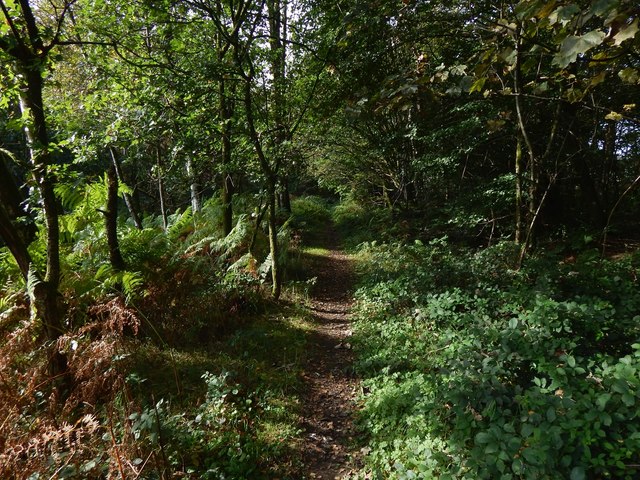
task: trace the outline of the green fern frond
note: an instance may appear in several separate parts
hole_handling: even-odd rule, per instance
[[[193,222],[193,215],[191,207],[189,207],[181,214],[177,212],[169,217],[169,226],[167,231],[167,235],[172,241],[176,241],[180,237],[192,232],[194,227]]]
[[[258,271],[259,276],[262,281],[265,281],[271,270],[272,266],[272,258],[271,253],[269,253],[263,263],[259,266]]]
[[[143,275],[139,272],[134,272],[126,271],[121,273],[121,280],[123,292],[128,302],[133,298],[138,296],[141,291],[144,284],[144,279]]]
[[[246,253],[227,268],[227,272],[237,272],[246,271],[250,267],[251,263],[255,259],[251,253]]]
[[[3,297],[5,296],[1,297],[0,298],[0,313],[2,313],[6,311],[10,306],[10,304],[9,297]]]
[[[10,151],[1,147],[0,148],[0,153],[10,159],[13,163],[18,164],[20,163],[16,156]]]
[[[55,187],[55,193],[64,208],[68,210],[73,210],[82,202],[84,195],[84,191],[76,186],[78,185],[63,183],[57,183]]]
[[[109,277],[113,277],[116,273],[112,266],[108,263],[103,263],[98,269],[95,274],[94,279],[99,282],[103,281]]]
[[[118,186],[118,195],[122,195],[126,194],[131,195],[134,193],[132,188],[126,184],[121,182],[120,182]]]
[[[209,236],[204,238],[203,238],[185,249],[185,253],[198,253],[202,252],[206,248],[211,248],[209,247],[220,239],[215,236]]]
[[[133,298],[139,296],[144,285],[144,277],[142,273],[137,271],[117,271],[109,264],[103,264],[98,269],[93,279],[98,283],[97,289],[99,293],[105,294],[114,290],[121,291],[124,295],[128,302]]]

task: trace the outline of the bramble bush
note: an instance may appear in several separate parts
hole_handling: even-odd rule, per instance
[[[553,255],[535,257],[519,270],[514,270],[517,248],[506,242],[478,252],[451,247],[444,238],[428,244],[362,245],[363,283],[357,294],[355,346],[360,358],[357,367],[364,380],[365,392],[360,424],[370,437],[368,468],[376,478],[531,479],[637,478],[640,459],[640,315],[640,295],[635,274],[640,256],[630,256],[610,262],[589,251],[565,262]]]

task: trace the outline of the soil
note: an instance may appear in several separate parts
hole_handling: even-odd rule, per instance
[[[303,420],[305,450],[303,455],[305,479],[349,479],[357,469],[358,461],[355,444],[355,431],[353,421],[356,405],[355,401],[359,382],[353,372],[353,355],[350,342],[352,332],[349,313],[352,305],[353,281],[353,269],[351,259],[339,249],[336,235],[330,232],[325,243],[329,251],[327,255],[309,255],[310,271],[318,277],[311,295],[311,306],[315,327],[310,336],[308,360],[304,370]]]

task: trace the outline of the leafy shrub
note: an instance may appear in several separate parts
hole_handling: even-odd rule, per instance
[[[443,239],[427,244],[364,245],[361,249],[363,284],[358,293],[355,347],[361,356],[358,365],[368,391],[360,421],[371,437],[369,468],[381,478],[572,478],[635,478],[640,449],[640,428],[637,406],[640,401],[640,293],[635,275],[636,259],[604,261],[588,253],[568,263],[552,255],[537,257],[519,271],[513,271],[515,249],[510,243],[477,252],[450,248]]]
[[[347,247],[352,248],[362,243],[370,241],[373,239],[381,239],[388,238],[387,232],[385,226],[392,224],[391,219],[391,212],[377,207],[366,207],[352,200],[345,200],[333,208],[332,217],[334,223],[341,234]]]
[[[331,214],[326,201],[318,197],[308,196],[293,199],[291,203],[292,212],[289,223],[291,228],[299,235],[305,244],[310,244],[324,234],[331,221]]]

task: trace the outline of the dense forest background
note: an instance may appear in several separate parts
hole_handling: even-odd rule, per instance
[[[294,373],[274,365],[273,355],[296,356],[304,351],[304,313],[297,309],[314,282],[303,257],[332,224],[358,259],[360,279],[355,308],[357,369],[365,384],[360,419],[365,456],[359,478],[637,478],[640,461],[640,291],[638,285],[640,145],[640,7],[631,0],[480,2],[405,0],[326,1],[322,0],[0,0],[0,412],[0,477],[9,478],[300,478]],[[298,326],[265,321],[285,311]]]

